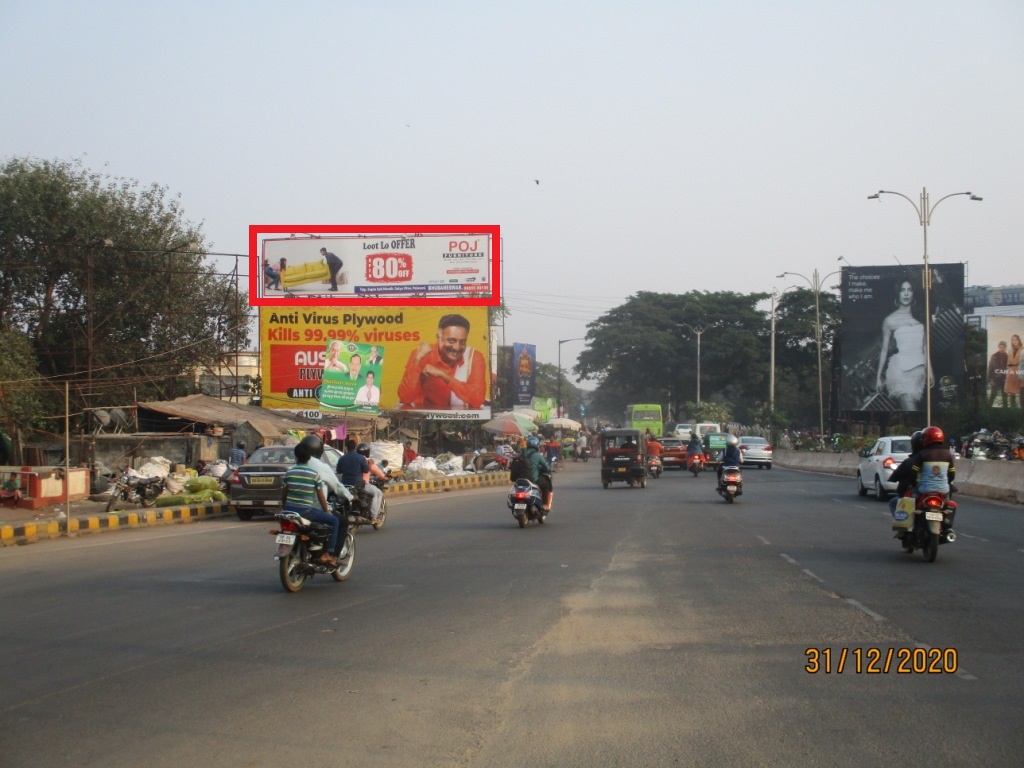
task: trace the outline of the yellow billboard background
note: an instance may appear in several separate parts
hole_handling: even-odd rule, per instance
[[[429,418],[460,419],[472,420],[490,417],[490,351],[487,307],[454,307],[310,308],[260,307],[260,331],[262,398],[264,407],[312,412],[319,410],[319,389],[322,379],[327,342],[333,340],[378,346],[383,359],[380,369],[381,410],[391,410],[399,407],[398,389],[408,360],[423,343],[437,344],[438,321],[446,315],[457,314],[469,321],[468,347],[482,354],[486,372],[487,400],[481,408],[436,409],[413,411]]]

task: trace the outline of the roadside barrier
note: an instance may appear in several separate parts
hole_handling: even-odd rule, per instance
[[[30,522],[18,525],[0,525],[0,546],[21,545],[49,539],[161,525],[190,523],[202,520],[235,516],[227,502],[214,502],[200,505],[144,509],[103,514],[80,515],[67,519]],[[488,472],[472,475],[456,476],[442,479],[391,483],[387,491],[388,495],[406,495],[504,485],[509,483],[508,472]]]

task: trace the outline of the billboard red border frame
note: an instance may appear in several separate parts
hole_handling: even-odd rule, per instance
[[[306,224],[255,224],[249,226],[249,305],[254,306],[339,306],[362,307],[395,306],[499,306],[501,301],[500,236],[500,225],[328,225]],[[312,234],[363,234],[371,236],[381,234],[404,234],[410,236],[428,234],[489,235],[491,239],[491,293],[490,297],[470,298],[439,297],[435,298],[345,297],[260,297],[258,290],[262,275],[260,247],[260,234],[289,234],[293,233]]]

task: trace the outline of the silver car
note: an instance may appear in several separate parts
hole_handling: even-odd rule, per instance
[[[878,439],[874,445],[861,451],[856,478],[858,494],[865,497],[870,489],[879,501],[885,501],[890,494],[896,494],[896,483],[890,481],[890,476],[903,460],[911,455],[911,438],[907,436],[883,436]]]
[[[772,466],[773,448],[766,438],[753,436],[740,436],[739,441],[739,447],[742,453],[744,465],[754,465],[771,470]]]

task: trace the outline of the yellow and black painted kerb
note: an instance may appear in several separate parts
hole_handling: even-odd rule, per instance
[[[101,515],[93,515],[14,526],[6,525],[0,526],[0,547],[32,543],[41,540],[160,525],[179,524],[234,515],[227,502],[216,502],[202,505],[143,509],[135,511],[124,511]],[[400,495],[499,485],[508,485],[508,472],[489,472],[481,474],[460,476],[438,480],[410,482],[396,482],[388,487],[388,495]]]

